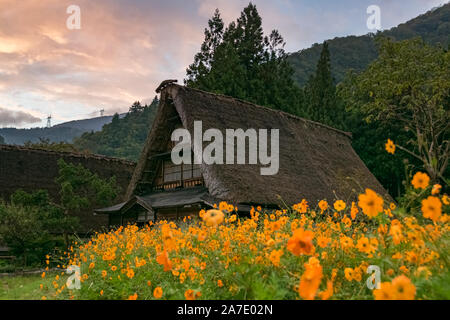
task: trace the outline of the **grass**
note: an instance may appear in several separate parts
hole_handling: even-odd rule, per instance
[[[42,279],[40,274],[34,274],[32,275],[8,276],[0,277],[0,300],[39,300],[44,293],[40,289],[40,284],[51,286],[51,278]]]

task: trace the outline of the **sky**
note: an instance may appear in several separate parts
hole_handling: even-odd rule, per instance
[[[215,9],[219,9],[226,24],[236,19],[250,0],[38,0],[0,0],[0,127],[12,127],[25,128],[46,126],[47,116],[52,115],[52,125],[67,121],[99,116],[102,108],[107,115],[126,111],[134,101],[150,101],[155,95],[154,90],[164,79],[177,79],[182,84],[186,68],[191,63],[203,40],[203,31]],[[278,29],[285,40],[287,52],[294,52],[335,37],[350,35],[361,35],[372,31],[366,26],[369,15],[366,9],[372,4],[380,7],[381,29],[388,29],[415,17],[437,6],[445,4],[447,0],[253,0],[263,20],[264,31],[268,34],[272,29]],[[79,21],[75,15],[77,11],[68,10],[72,4],[79,8]]]

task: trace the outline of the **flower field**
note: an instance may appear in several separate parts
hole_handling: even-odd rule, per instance
[[[199,218],[175,222],[160,221],[142,228],[132,225],[96,235],[87,243],[77,244],[60,256],[48,256],[47,265],[57,264],[63,269],[72,264],[81,268],[80,290],[66,288],[67,275],[63,272],[41,286],[42,299],[294,299],[450,299],[450,280],[448,254],[450,242],[449,231],[449,197],[439,194],[440,188],[429,185],[424,176],[417,176],[414,187],[420,195],[418,207],[406,210],[386,201],[369,189],[358,197],[358,201],[350,203],[340,200],[329,203],[323,200],[316,204],[303,200],[289,208],[267,212],[258,207],[253,209],[249,218],[238,218],[232,205],[222,202],[214,210],[200,211]],[[380,286],[375,288],[376,277],[366,272],[376,266],[380,269]]]

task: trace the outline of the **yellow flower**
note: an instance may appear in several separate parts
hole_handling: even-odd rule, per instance
[[[412,182],[411,182],[415,189],[425,189],[428,187],[430,179],[429,177],[426,173],[418,172],[414,175]]]
[[[392,154],[396,153],[395,152],[396,147],[393,141],[389,139],[388,138],[386,145],[385,143],[385,148],[388,153]]]
[[[383,204],[384,202],[382,198],[377,195],[374,191],[370,189],[366,189],[366,190],[365,194],[360,194],[358,198],[358,206],[362,208],[363,213],[372,218],[377,216],[379,213],[383,211]]]
[[[338,201],[334,202],[334,206],[335,210],[337,210],[339,212],[345,209],[346,207],[346,206],[345,202],[341,200],[336,200]]]
[[[422,202],[422,208],[423,216],[432,220],[436,223],[438,221],[442,213],[442,204],[439,198],[433,196],[429,196],[427,199],[423,199]]]

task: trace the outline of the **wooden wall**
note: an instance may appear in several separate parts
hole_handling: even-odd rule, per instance
[[[81,164],[102,178],[108,178],[114,175],[118,184],[122,190],[119,198],[117,202],[121,201],[133,173],[135,167],[135,163],[123,160],[92,155],[85,155],[48,151],[14,146],[0,145],[0,198],[8,200],[11,194],[18,189],[22,189],[29,192],[40,189],[48,190],[51,197],[56,200],[59,198],[58,189],[58,185],[54,182],[58,175],[58,170],[57,161],[61,158],[70,163],[77,164]],[[93,215],[93,208],[76,215],[80,218],[81,228],[78,232],[89,232],[104,227],[108,227],[108,219],[107,215]]]

